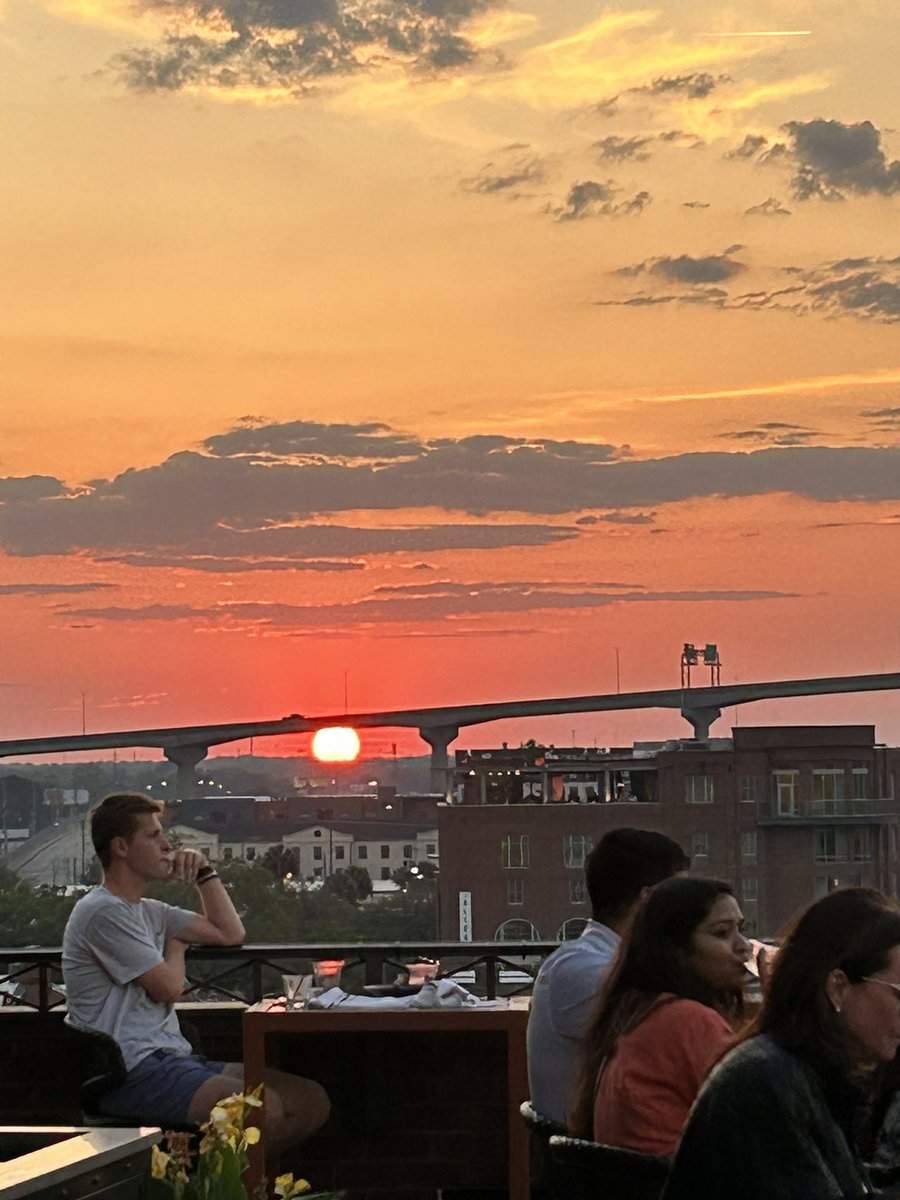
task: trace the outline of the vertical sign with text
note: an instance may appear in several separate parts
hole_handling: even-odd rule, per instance
[[[471,942],[473,938],[472,917],[472,893],[467,891],[460,891],[459,896],[459,940],[465,942]]]

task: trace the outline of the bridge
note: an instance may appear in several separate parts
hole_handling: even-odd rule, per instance
[[[190,796],[196,788],[196,767],[206,756],[210,747],[246,739],[305,733],[329,726],[414,728],[431,748],[432,779],[440,792],[446,789],[449,744],[457,738],[461,728],[506,719],[594,712],[660,708],[678,710],[691,727],[696,742],[708,740],[711,727],[724,708],[770,699],[894,690],[900,690],[900,673],[876,674],[762,682],[638,692],[509,701],[453,706],[315,716],[292,714],[279,720],[93,733],[0,741],[0,758],[110,749],[156,748],[176,766],[178,795]]]

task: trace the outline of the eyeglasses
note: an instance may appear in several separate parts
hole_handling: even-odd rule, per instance
[[[872,982],[888,988],[892,990],[900,1004],[900,984],[870,976],[863,976],[861,981]]]

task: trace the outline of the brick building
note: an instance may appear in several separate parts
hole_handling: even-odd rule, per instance
[[[590,913],[581,868],[592,845],[610,829],[624,825],[663,832],[677,840],[691,857],[693,871],[731,881],[745,914],[748,932],[761,937],[777,935],[794,913],[817,896],[842,885],[867,884],[898,894],[897,794],[900,777],[900,751],[876,744],[873,726],[736,727],[730,739],[637,744],[628,751],[527,746],[457,752],[453,803],[440,807],[440,936],[446,938],[529,940],[574,936]]]

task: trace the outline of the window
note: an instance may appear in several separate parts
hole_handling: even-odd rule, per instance
[[[685,780],[685,803],[704,804],[713,802],[713,776],[705,775],[686,775]]]
[[[437,854],[437,848],[436,843],[426,843],[426,855],[431,856]]]
[[[826,767],[812,769],[812,798],[816,801],[837,801],[845,799],[845,776],[843,767]]]
[[[569,918],[563,924],[557,932],[557,940],[561,941],[570,940],[580,937],[587,922],[584,918]]]
[[[757,855],[757,831],[746,831],[741,833],[740,844],[741,856],[745,859],[755,859]]]
[[[746,903],[753,903],[757,901],[758,897],[758,881],[756,876],[744,876],[741,881],[741,894],[742,900]]]
[[[368,847],[365,845],[359,845],[357,852],[357,856],[359,860],[366,860],[368,857]]]
[[[872,852],[869,827],[850,828],[838,827],[825,827],[816,830],[814,860],[821,863],[836,862],[871,862]]]
[[[390,846],[387,844],[382,844],[380,847],[380,855],[381,859],[388,859],[390,856]]]
[[[798,795],[799,771],[795,769],[773,771],[773,796],[776,814],[780,816],[792,816],[797,814],[798,808]]]
[[[386,867],[382,867],[380,871],[382,881],[390,880],[390,868]]]
[[[522,919],[510,919],[503,922],[498,928],[495,934],[494,941],[534,941],[539,939],[538,931],[530,921]]]
[[[334,847],[334,856],[335,860],[345,860],[345,847],[342,845],[338,845]]]
[[[256,856],[256,848],[252,846],[246,848],[245,855],[246,860],[251,862],[255,860]]]
[[[572,904],[580,904],[588,902],[588,897],[586,881],[582,878],[574,878],[569,880],[569,902]]]
[[[520,905],[524,903],[524,880],[520,877],[515,877],[507,879],[507,903],[511,905]]]
[[[529,840],[528,835],[509,835],[501,839],[501,868],[508,869],[525,868],[529,867]]]
[[[225,846],[223,852],[223,858],[225,861],[229,861],[233,859],[233,847],[229,846]]]
[[[404,844],[402,853],[404,858],[411,859],[413,856],[413,846],[410,844]]]
[[[323,850],[322,846],[317,845],[313,847],[313,857],[315,861],[322,861],[323,857]]]
[[[852,782],[852,793],[853,799],[864,799],[869,798],[869,771],[867,766],[863,764],[855,764],[852,768],[851,772]]]
[[[692,857],[708,857],[709,853],[709,836],[708,832],[694,832],[691,838],[691,849]]]
[[[740,802],[747,803],[756,803],[762,799],[763,791],[763,778],[755,775],[740,775],[738,782],[738,797]]]
[[[563,852],[564,866],[568,868],[583,868],[586,857],[592,847],[592,840],[590,836],[585,834],[579,835],[566,834],[563,838]]]

